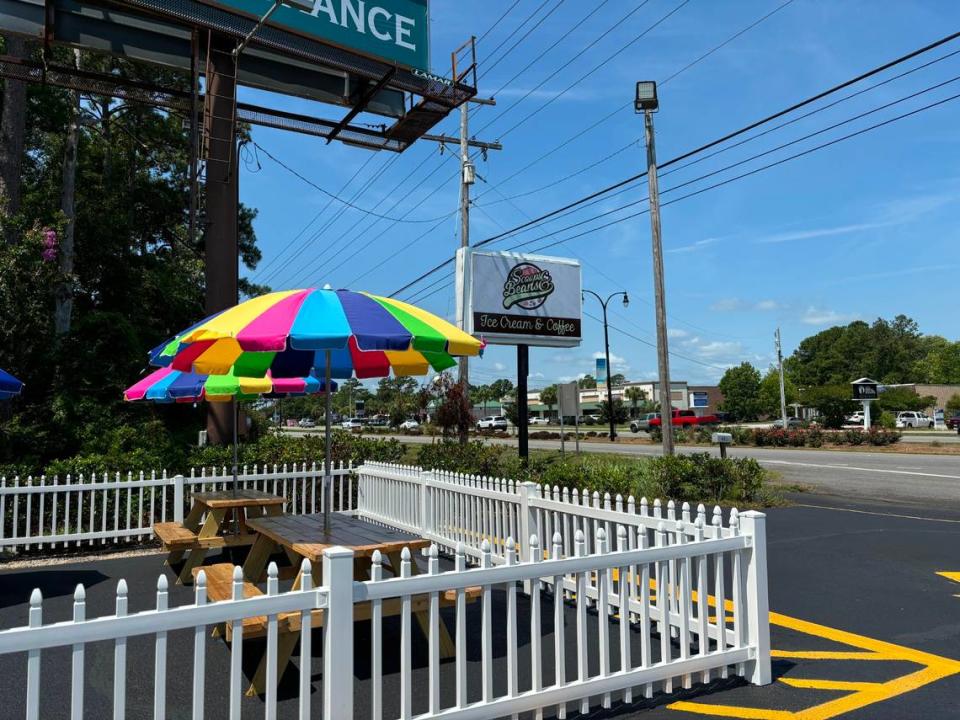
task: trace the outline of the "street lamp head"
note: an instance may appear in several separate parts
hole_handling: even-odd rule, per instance
[[[656,82],[652,81],[638,81],[636,84],[636,91],[635,106],[636,112],[656,111],[659,107]]]
[[[624,308],[630,307],[629,306],[629,297],[626,291],[623,294],[623,304]]]

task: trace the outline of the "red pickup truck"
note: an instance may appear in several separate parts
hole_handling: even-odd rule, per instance
[[[720,424],[720,420],[714,415],[697,416],[693,410],[680,410],[674,409],[672,416],[672,425],[675,427],[693,427]],[[661,426],[663,420],[659,416],[650,420],[649,425],[652,428]]]

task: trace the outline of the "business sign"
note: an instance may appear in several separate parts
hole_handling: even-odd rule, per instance
[[[709,397],[707,392],[693,391],[695,392],[691,392],[692,408],[705,408],[709,407]]]
[[[491,344],[566,347],[580,346],[582,325],[581,270],[578,260],[526,255],[504,252],[477,252],[463,247],[457,254],[457,317],[466,331],[482,338]]]
[[[596,359],[595,376],[598,386],[605,386],[608,381],[608,371],[606,359],[601,357]]]
[[[282,5],[270,16],[269,24],[357,53],[429,74],[429,0],[312,0],[312,10],[304,10]],[[274,5],[274,0],[202,0],[204,3],[257,18],[263,17]]]
[[[862,378],[852,383],[853,395],[853,399],[860,401],[877,399],[879,394],[878,383],[868,378]]]
[[[580,396],[578,383],[574,380],[573,382],[558,384],[557,387],[559,410],[560,417],[579,417],[581,413],[580,406]]]

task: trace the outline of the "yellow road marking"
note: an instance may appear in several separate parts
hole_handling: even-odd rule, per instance
[[[681,701],[669,705],[668,709],[679,710],[699,714],[730,718],[737,718],[745,720],[794,720],[794,713],[787,711],[720,705],[710,705],[693,702]]]
[[[870,691],[877,690],[881,685],[881,683],[873,682],[858,682],[838,681],[823,679],[780,678],[779,681],[792,687],[804,689],[811,689],[841,691]]]
[[[852,682],[837,680],[780,678],[781,682],[794,688],[844,692],[848,694],[811,707],[795,711],[776,710],[685,701],[669,704],[667,708],[695,714],[752,720],[828,720],[915,690],[944,678],[960,673],[960,662],[903,646],[771,612],[770,624],[853,647],[856,651],[795,651],[773,650],[771,656],[809,660],[887,661],[909,662],[922,666],[920,670],[880,683]]]
[[[960,572],[949,572],[941,571],[936,573],[943,577],[958,583],[960,583]]]

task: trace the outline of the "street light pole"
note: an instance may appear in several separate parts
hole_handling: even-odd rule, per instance
[[[636,111],[644,114],[648,169],[647,174],[649,194],[654,280],[659,378],[661,408],[663,455],[674,455],[674,435],[672,421],[672,389],[670,380],[668,338],[666,323],[665,294],[659,196],[653,114],[659,107],[655,82],[638,82],[635,104]]]
[[[622,295],[624,307],[629,306],[629,298],[626,292],[617,292],[613,293],[604,300],[600,295],[590,290],[585,289],[582,293],[592,295],[600,302],[603,312],[604,340],[605,344],[606,372],[607,374],[605,382],[607,391],[609,427],[610,427],[609,436],[611,442],[615,441],[616,437],[614,409],[612,396],[611,371],[607,310],[609,301],[614,298]]]

